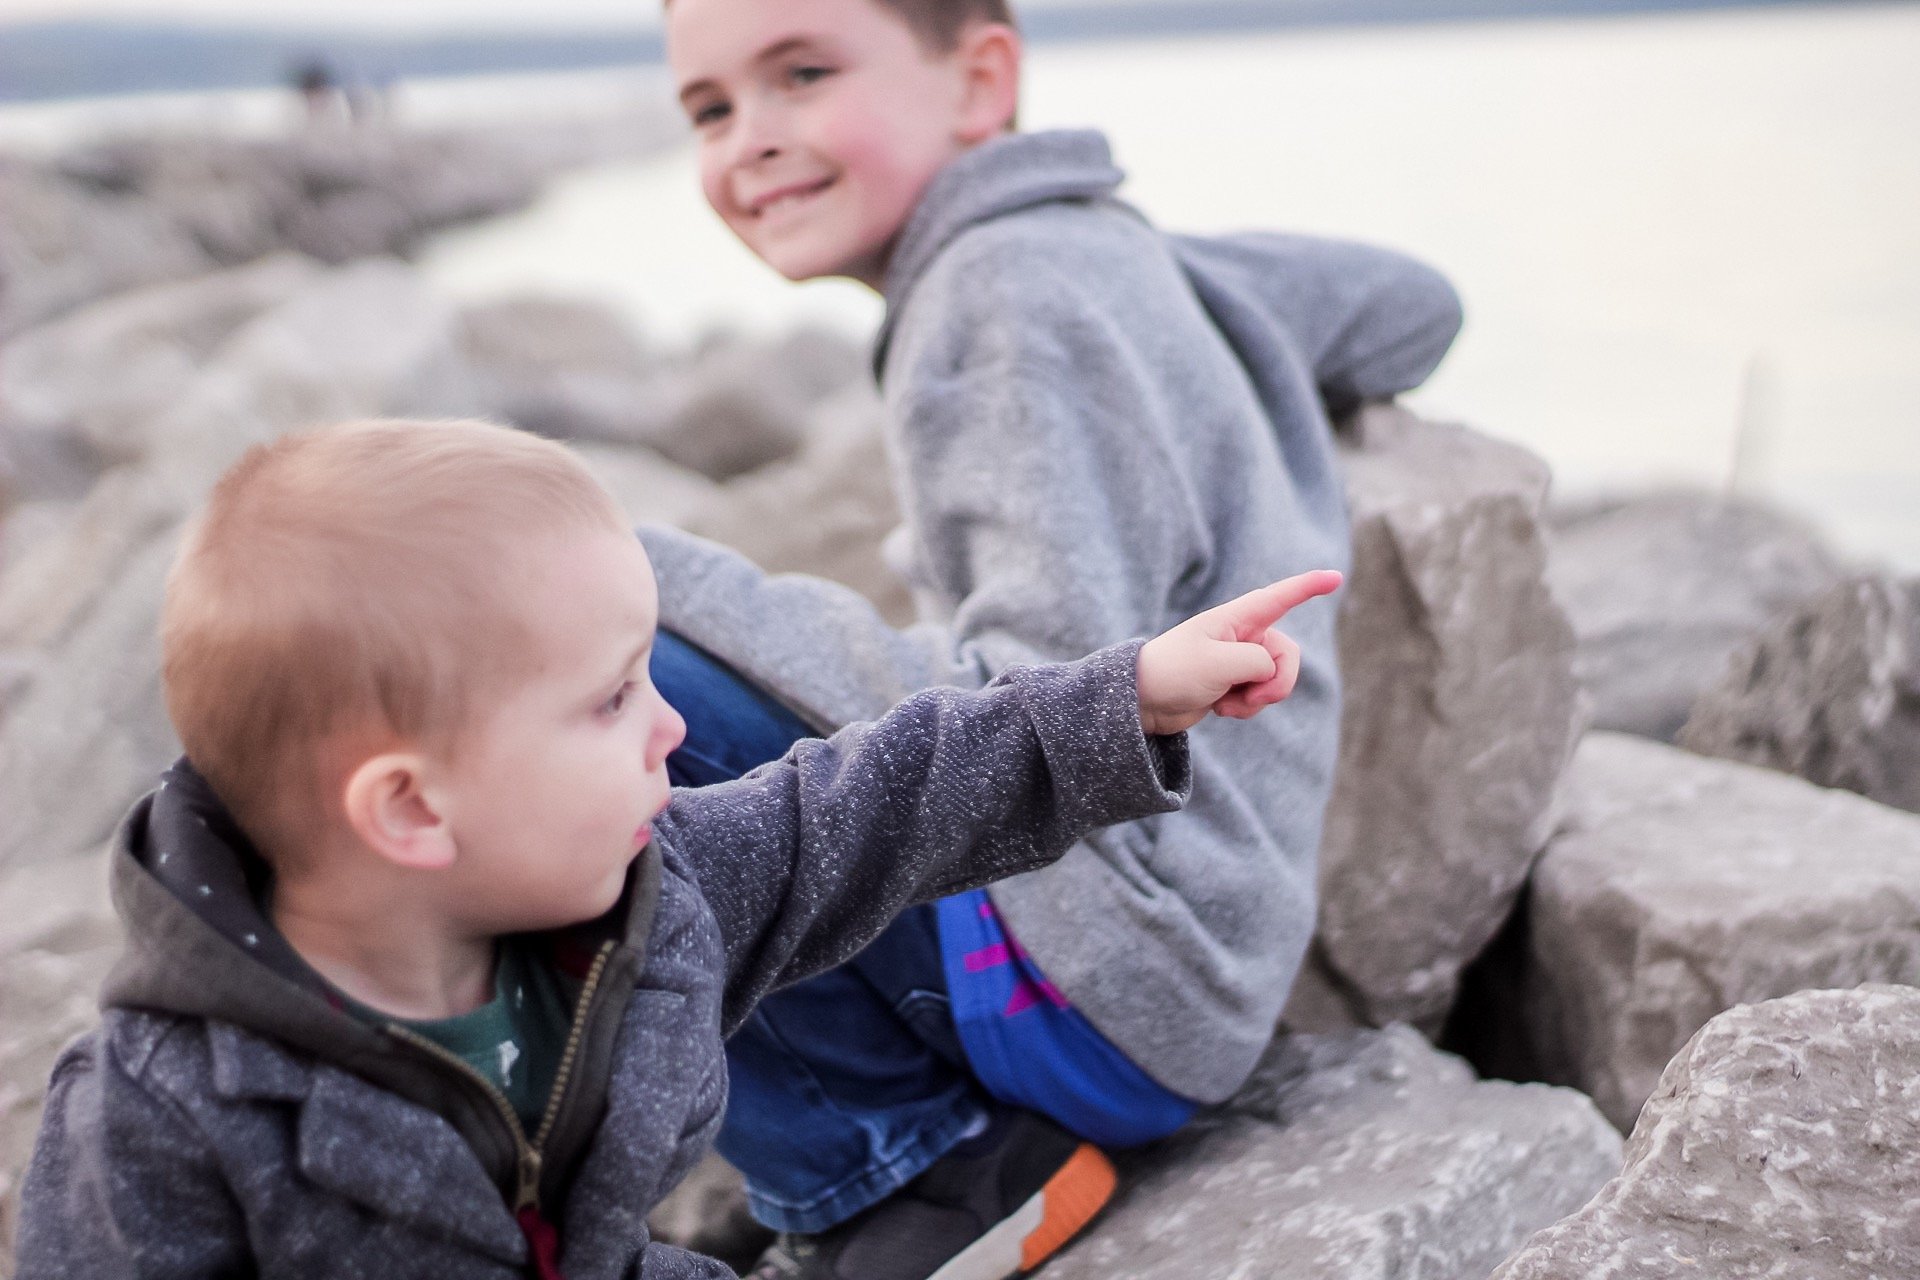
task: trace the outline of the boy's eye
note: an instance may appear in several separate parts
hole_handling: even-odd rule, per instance
[[[623,711],[636,687],[633,682],[626,682],[597,709],[602,716],[611,717],[617,716]]]
[[[730,111],[729,105],[723,102],[714,102],[697,107],[690,112],[691,123],[697,128],[710,125],[726,118]]]
[[[802,65],[791,68],[788,72],[788,80],[797,87],[812,84],[832,74],[832,69],[824,66]]]

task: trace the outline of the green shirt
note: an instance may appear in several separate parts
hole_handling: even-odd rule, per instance
[[[348,1005],[357,1015],[379,1024],[398,1023],[458,1056],[507,1097],[530,1137],[538,1130],[570,1028],[571,1008],[550,965],[529,954],[525,944],[502,943],[495,964],[495,998],[469,1013],[439,1020],[397,1020],[349,1000]]]

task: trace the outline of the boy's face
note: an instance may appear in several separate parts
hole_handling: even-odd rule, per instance
[[[751,250],[790,279],[847,275],[879,289],[892,246],[928,183],[943,165],[980,138],[967,117],[968,79],[961,57],[928,51],[902,19],[873,0],[671,0],[666,15],[667,50],[681,101],[697,133],[703,191],[713,208]]]
[[[601,915],[617,901],[628,866],[650,837],[650,823],[670,798],[664,760],[685,736],[685,722],[652,685],[647,674],[658,610],[651,567],[636,537],[609,529],[543,539],[533,544],[512,583],[533,639],[521,683],[504,682],[460,739],[439,780],[456,852],[451,907],[467,927],[490,934],[556,927]]]

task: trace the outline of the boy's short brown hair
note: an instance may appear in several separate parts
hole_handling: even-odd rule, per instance
[[[1008,0],[875,0],[879,4],[900,16],[924,47],[940,53],[949,53],[958,45],[962,31],[976,23],[997,23],[1012,26],[1015,22]]]
[[[469,719],[477,690],[526,661],[525,618],[511,607],[528,539],[596,529],[626,530],[619,507],[570,451],[554,442],[488,423],[369,420],[322,428],[253,448],[222,477],[185,539],[168,579],[161,623],[163,682],[169,714],[189,757],[262,849],[314,829],[330,745],[404,742],[446,746]]]

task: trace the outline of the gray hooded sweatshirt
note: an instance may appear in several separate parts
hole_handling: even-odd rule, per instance
[[[113,896],[130,941],[103,994],[104,1024],[65,1051],[54,1068],[42,1126],[23,1186],[17,1261],[21,1280],[271,1276],[283,1280],[514,1280],[681,1280],[732,1275],[720,1262],[648,1241],[646,1214],[708,1148],[727,1096],[723,1041],[768,990],[849,958],[909,903],[1045,864],[1092,826],[1176,807],[1189,778],[1184,737],[1143,738],[1136,686],[1137,645],[1120,645],[1071,665],[1016,669],[981,695],[938,689],[730,783],[675,794],[615,909],[602,919],[527,940],[561,971],[577,1005],[567,1048],[540,1129],[526,1133],[506,1097],[463,1063],[399,1025],[373,1026],[352,1015],[274,929],[258,904],[269,874],[211,789],[183,762],[127,818],[113,864]]]
[[[901,235],[890,263],[874,366],[889,410],[888,449],[905,520],[888,547],[915,590],[921,624],[894,631],[853,593],[813,578],[765,576],[733,553],[669,529],[641,531],[661,573],[663,623],[712,651],[822,728],[869,716],[910,691],[935,684],[977,687],[1013,663],[1074,657],[1129,636],[1146,635],[1258,585],[1315,567],[1345,568],[1350,544],[1327,413],[1417,386],[1440,360],[1461,323],[1457,296],[1439,274],[1396,253],[1281,234],[1192,239],[1161,234],[1114,194],[1122,179],[1098,133],[1011,134],[963,155],[936,176]],[[1183,812],[1101,832],[1051,867],[995,885],[992,900],[1046,973],[1105,1036],[1167,1088],[1199,1101],[1223,1100],[1245,1079],[1272,1033],[1314,928],[1317,854],[1339,723],[1332,601],[1301,607],[1284,624],[1305,650],[1298,691],[1284,707],[1249,722],[1212,720],[1192,732],[1195,795]]]

